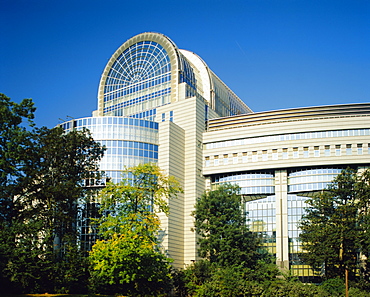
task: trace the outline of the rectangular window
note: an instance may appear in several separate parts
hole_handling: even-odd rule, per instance
[[[205,167],[209,167],[210,165],[210,159],[208,155],[206,158],[205,156]]]
[[[350,144],[346,144],[346,155],[352,155],[352,145]]]
[[[309,156],[309,147],[304,147],[303,150],[303,156],[304,158],[308,158]]]
[[[242,158],[242,162],[245,163],[249,162],[248,161],[248,157],[247,152],[243,152]]]
[[[272,159],[274,160],[278,160],[278,150],[277,149],[273,149],[272,152]]]
[[[335,154],[336,156],[340,156],[341,154],[341,145],[336,145],[335,148]]]
[[[219,164],[219,162],[218,155],[215,155],[214,158],[214,166],[218,166]]]
[[[268,157],[267,150],[263,150],[262,153],[262,161],[267,161],[268,159]]]
[[[299,158],[299,154],[298,147],[294,147],[293,150],[293,158]]]
[[[310,156],[310,151],[308,150],[308,146],[305,146],[303,149],[303,158],[309,158]]]
[[[325,145],[325,153],[324,151],[325,156],[330,156],[330,145]]]
[[[284,159],[288,159],[288,149],[287,148],[283,148],[282,157]]]
[[[173,121],[174,115],[173,111],[170,111],[170,117],[169,119],[172,123]]]
[[[314,157],[320,157],[320,151],[319,146],[314,146]]]
[[[228,154],[224,154],[223,159],[223,163],[224,165],[228,165],[229,161],[228,156]]]
[[[253,151],[252,154],[252,162],[258,162],[258,156],[257,151]]]
[[[368,154],[370,154],[370,143],[368,143]]]
[[[238,162],[238,155],[239,154],[235,153],[233,155],[233,164],[237,164]]]
[[[363,151],[362,144],[357,144],[357,153],[358,155],[362,155],[363,153]]]
[[[166,121],[165,120],[165,113],[162,113],[162,122]]]

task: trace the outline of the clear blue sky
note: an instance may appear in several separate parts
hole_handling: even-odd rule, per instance
[[[84,0],[0,0],[0,91],[18,102],[23,98],[32,98],[37,106],[36,121],[38,126],[54,127],[62,119],[90,116],[97,105],[97,90],[101,74],[109,58],[121,44],[136,34],[149,31],[160,32],[171,38],[179,48],[190,50],[201,56],[208,65],[254,112],[296,107],[348,103],[370,102],[370,0],[327,0],[256,0],[222,1],[212,0],[170,1]]]

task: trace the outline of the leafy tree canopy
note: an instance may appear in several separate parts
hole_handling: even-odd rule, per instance
[[[76,269],[71,269],[72,258],[78,258],[77,251],[77,233],[75,222],[79,205],[77,200],[86,197],[87,191],[83,186],[84,178],[95,176],[98,169],[98,162],[102,156],[104,150],[101,145],[95,142],[88,131],[73,131],[66,133],[60,128],[36,128],[32,121],[35,109],[31,99],[25,99],[19,104],[13,102],[4,95],[0,94],[0,263],[2,275],[0,281],[4,284],[14,284],[19,290],[36,291],[53,291],[62,286],[68,286],[64,281],[70,280]],[[24,124],[24,120],[29,120],[28,127]]]
[[[171,260],[160,251],[160,242],[159,238],[160,224],[158,213],[162,212],[168,214],[169,210],[167,200],[177,195],[181,190],[178,182],[172,177],[164,174],[156,164],[144,164],[136,167],[129,168],[124,172],[122,181],[117,184],[110,183],[101,192],[98,199],[101,204],[100,212],[102,216],[98,221],[99,232],[102,239],[97,241],[93,247],[90,256],[93,271],[92,279],[95,285],[99,290],[111,293],[136,294],[155,294],[164,290],[169,284]]]
[[[367,261],[361,255],[368,257],[369,253],[370,241],[369,228],[370,216],[369,212],[370,192],[370,172],[367,170],[360,174],[356,171],[351,169],[345,169],[333,181],[326,190],[319,193],[305,202],[309,205],[300,224],[301,232],[300,237],[304,253],[302,253],[302,258],[317,270],[323,273],[325,278],[344,277],[345,273],[345,269],[348,269],[350,279],[356,279],[359,275],[364,276],[368,274]],[[361,275],[356,272],[362,270]]]
[[[239,193],[240,189],[237,185],[225,184],[212,191],[204,194],[197,200],[193,214],[195,218],[195,230],[199,236],[198,242],[199,246],[198,252],[200,256],[208,260],[212,263],[216,263],[222,266],[238,265],[242,264],[248,267],[255,266],[259,257],[257,250],[260,241],[255,233],[250,232],[246,224],[246,215],[242,203],[242,197]]]

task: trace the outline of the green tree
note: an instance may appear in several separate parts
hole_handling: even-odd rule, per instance
[[[370,177],[369,170],[359,175],[355,170],[347,169],[342,171],[325,190],[310,198],[306,201],[309,206],[300,224],[302,232],[300,235],[303,250],[302,257],[304,261],[318,271],[322,272],[325,279],[339,277],[343,279],[345,276],[345,270],[348,269],[350,279],[355,280],[359,269],[364,269],[363,273],[368,270],[361,259],[361,255],[369,256],[369,238],[368,225],[369,221]]]
[[[264,261],[260,261],[252,268],[245,267],[244,265],[236,265],[221,267],[215,263],[211,263],[207,260],[200,260],[186,267],[183,272],[184,288],[185,289],[177,291],[183,292],[185,296],[260,296],[267,286],[276,281],[276,277],[279,273],[277,266],[272,263],[268,263]]]
[[[97,177],[98,163],[103,153],[103,148],[93,140],[88,131],[73,131],[66,133],[60,128],[47,129],[42,128],[33,130],[32,142],[28,146],[27,159],[15,183],[16,195],[11,196],[13,212],[7,231],[11,234],[6,243],[8,250],[8,261],[5,271],[14,283],[19,283],[24,290],[31,291],[67,291],[76,286],[75,283],[81,282],[80,278],[87,270],[83,265],[82,255],[78,255],[77,234],[76,221],[79,204],[89,197],[88,189],[83,186],[84,179]],[[72,259],[80,259],[74,263]],[[71,269],[71,265],[77,266]]]
[[[217,189],[204,194],[196,203],[193,215],[195,218],[195,230],[199,237],[198,241],[199,247],[198,252],[201,257],[207,259],[212,263],[216,263],[221,266],[243,265],[247,267],[252,267],[256,265],[259,258],[259,255],[257,251],[260,241],[255,233],[250,232],[246,224],[246,215],[243,208],[242,201],[242,196],[239,194],[240,188],[234,185],[227,184],[219,186]]]
[[[117,184],[110,183],[100,192],[99,199],[101,206],[100,211],[102,216],[98,221],[100,238],[93,247],[90,256],[92,267],[92,281],[99,290],[111,293],[134,294],[155,294],[163,291],[169,282],[170,274],[170,260],[161,252],[159,239],[160,223],[158,213],[169,214],[168,199],[177,195],[182,190],[177,182],[173,177],[165,175],[155,164],[145,164],[129,168],[124,172],[122,181]]]
[[[27,164],[29,148],[32,144],[32,138],[33,134],[27,130],[28,126],[34,126],[33,120],[35,108],[31,99],[24,99],[19,104],[11,101],[9,97],[5,96],[4,94],[0,94],[0,222],[2,227],[8,226],[14,213],[13,197],[18,194],[17,189],[18,180],[23,174],[23,167]],[[24,122],[28,120],[28,125]]]
[[[98,163],[103,153],[103,148],[93,140],[88,131],[73,131],[67,134],[60,128],[35,128],[32,122],[34,109],[32,99],[25,99],[19,104],[12,102],[4,95],[0,95],[0,229],[0,264],[4,283],[8,289],[12,283],[18,290],[37,291],[52,291],[71,286],[73,277],[77,282],[78,269],[71,267],[73,260],[79,258],[76,263],[81,264],[81,259],[78,255],[77,240],[76,217],[79,205],[78,200],[88,196],[87,189],[83,187],[83,182],[86,178],[97,177]],[[23,122],[24,118],[30,120],[28,127]]]
[[[27,152],[32,134],[27,130],[27,126],[33,126],[33,121],[35,108],[31,99],[25,99],[18,103],[12,102],[9,97],[5,96],[4,94],[0,94],[0,269],[1,273],[0,278],[0,286],[5,290],[10,288],[10,282],[5,272],[9,259],[9,254],[12,250],[8,243],[13,237],[10,228],[12,225],[12,218],[17,212],[14,206],[13,197],[19,193],[16,190],[17,180],[22,174],[22,167],[25,163],[27,159]]]

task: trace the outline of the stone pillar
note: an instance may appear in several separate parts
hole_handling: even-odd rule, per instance
[[[288,232],[288,221],[287,198],[287,170],[275,170],[275,184],[276,206],[276,263],[280,269],[287,270],[289,269],[289,255]]]

